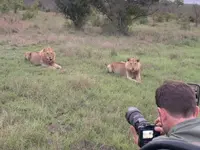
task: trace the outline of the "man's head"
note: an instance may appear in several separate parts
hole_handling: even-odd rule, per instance
[[[170,129],[170,128],[179,123],[183,121],[197,117],[199,112],[199,108],[196,104],[196,99],[195,94],[191,87],[188,85],[182,82],[172,81],[167,81],[162,85],[158,88],[157,88],[155,97],[156,101],[156,105],[157,105],[160,118],[163,128],[166,134]]]

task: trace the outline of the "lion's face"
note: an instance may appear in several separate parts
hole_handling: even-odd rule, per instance
[[[54,53],[53,49],[49,48],[45,48],[47,49],[43,49],[42,52],[45,62],[46,62],[50,64],[54,63],[55,61],[55,51]]]
[[[141,67],[140,62],[140,60],[136,58],[128,58],[126,64],[126,68],[130,71],[132,72],[136,72],[140,70],[140,65]]]
[[[48,52],[44,52],[44,56],[47,62],[50,63],[50,64],[55,62],[55,53],[52,51],[46,51]]]

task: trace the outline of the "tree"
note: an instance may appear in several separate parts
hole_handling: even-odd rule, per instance
[[[92,5],[105,15],[106,15],[113,25],[115,25],[119,32],[126,34],[128,33],[128,27],[133,21],[133,20],[137,19],[141,17],[147,16],[154,13],[157,10],[150,9],[152,8],[151,6],[160,0],[92,0]]]
[[[193,10],[195,15],[195,20],[194,18],[195,22],[195,26],[198,27],[198,25],[200,18],[200,6],[198,4],[194,4],[193,6]]]
[[[80,29],[84,23],[85,22],[85,18],[90,14],[90,0],[55,0],[55,2],[58,8],[58,10],[64,14],[67,19],[68,17],[73,21],[74,25],[77,29]]]
[[[184,0],[173,0],[175,1],[169,0],[160,0],[160,6],[162,6],[160,11],[165,12],[171,13],[175,13],[176,12],[178,7],[182,6],[184,4],[183,1]]]
[[[72,20],[76,28],[81,28],[84,23],[86,18],[91,12],[90,10],[91,6],[95,7],[99,11],[106,15],[107,17],[113,25],[117,27],[118,31],[124,34],[127,34],[128,30],[128,26],[132,23],[132,21],[139,18],[139,17],[143,17],[151,14],[155,11],[152,11],[151,6],[155,3],[160,1],[158,0],[55,0],[56,3],[60,11]]]
[[[6,11],[13,10],[15,14],[16,13],[18,13],[16,12],[20,9],[23,9],[24,7],[24,1],[22,0],[2,0],[0,3],[0,10],[3,11],[8,12]]]

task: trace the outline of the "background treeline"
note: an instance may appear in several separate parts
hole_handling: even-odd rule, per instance
[[[109,25],[113,27],[116,31],[124,34],[128,34],[129,27],[136,20],[143,24],[148,23],[147,17],[151,15],[153,22],[154,26],[156,22],[161,22],[175,20],[183,23],[184,28],[188,28],[189,29],[188,25],[190,22],[194,22],[196,27],[197,27],[200,21],[200,5],[184,5],[182,0],[176,0],[173,2],[165,0],[110,0],[24,0],[2,0],[0,7],[1,12],[4,13],[13,10],[16,14],[18,10],[26,10],[23,15],[23,19],[28,19],[34,17],[39,9],[47,12],[52,11],[60,12],[64,14],[66,18],[72,21],[73,25],[76,29],[81,29],[88,21],[94,26],[102,26]]]

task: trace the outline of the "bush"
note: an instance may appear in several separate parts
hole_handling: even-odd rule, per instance
[[[148,24],[148,18],[146,17],[142,17],[144,18],[139,19],[139,23],[142,24]]]
[[[177,19],[176,15],[172,13],[170,13],[166,12],[168,13],[162,12],[158,13],[155,13],[154,16],[154,21],[158,22],[162,22],[167,21],[167,22],[172,20],[176,20]]]
[[[116,27],[119,32],[124,34],[127,35],[129,25],[131,25],[133,21],[143,16],[147,16],[149,7],[147,7],[149,4],[149,0],[139,1],[140,0],[135,1],[115,0],[116,1],[110,0],[105,1],[101,0],[55,0],[57,6],[60,12],[62,12],[67,18],[69,17],[73,22],[76,28],[80,28],[85,24],[87,16],[91,15],[91,6],[94,7],[100,12],[107,17],[112,25]],[[97,25],[102,23],[97,21],[101,18],[96,18],[93,23]],[[159,0],[154,0],[154,2],[158,1]]]
[[[8,4],[4,3],[3,2],[0,6],[0,9],[1,13],[5,13],[9,12],[9,8]]]
[[[38,0],[34,2],[34,4],[26,8],[28,9],[23,13],[22,18],[22,20],[27,20],[35,17],[38,12],[40,5],[40,4],[39,0]]]
[[[10,1],[6,0],[3,0],[0,5],[0,10],[2,13],[6,13],[10,10],[13,10],[15,14],[16,12],[17,14],[17,10],[22,9],[23,9],[24,5],[24,1],[22,0],[8,0]]]
[[[35,13],[33,11],[27,10],[27,12],[26,10],[24,14],[23,12],[22,19],[23,20],[27,20],[32,18],[35,17]]]
[[[167,22],[171,20],[176,20],[176,18],[177,18],[175,14],[171,13],[166,13],[165,15],[165,19]]]
[[[162,14],[157,14],[155,20],[158,22],[164,22],[165,18],[166,17]]]
[[[191,28],[189,18],[185,16],[181,17],[178,21],[178,24],[180,24],[180,29],[185,30],[190,30]]]
[[[190,23],[185,21],[186,22],[182,22],[180,26],[180,29],[185,30],[190,30],[191,28]]]
[[[99,0],[92,0],[92,5],[95,7],[107,17],[112,25],[115,26],[118,31],[119,32],[125,34],[123,35],[127,35],[128,33],[128,27],[132,24],[134,20],[139,19],[139,17],[147,16],[148,11],[148,7],[145,7],[148,2],[147,0],[142,2],[140,1],[134,1],[116,0],[115,1],[109,0],[105,1]]]
[[[14,14],[15,12],[16,14],[19,9],[23,9],[24,5],[24,1],[22,0],[14,0],[12,4],[14,12]]]
[[[75,28],[79,29],[85,24],[86,18],[90,13],[91,12],[89,2],[91,1],[87,0],[55,0],[55,1],[60,12],[62,12],[66,17],[67,19],[68,17],[73,21]]]
[[[100,12],[99,12],[94,8],[90,9],[92,10],[91,13],[91,14],[88,19],[91,23],[92,25],[98,27],[102,27],[105,23],[106,17]]]

